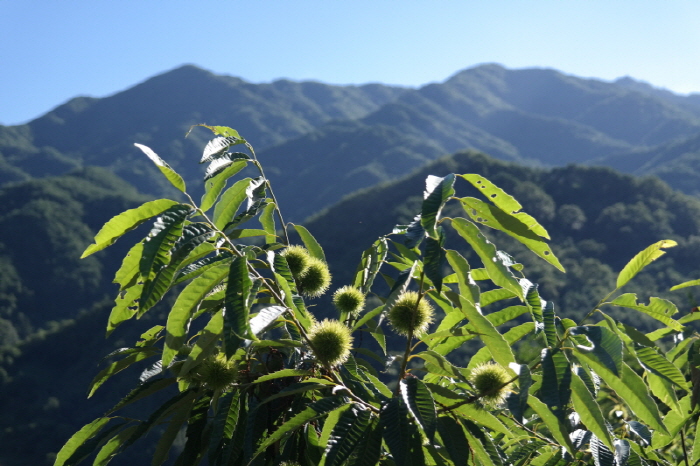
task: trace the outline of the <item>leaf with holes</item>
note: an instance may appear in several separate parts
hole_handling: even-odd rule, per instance
[[[465,211],[472,220],[492,228],[503,232],[514,238],[525,246],[538,256],[564,273],[563,267],[545,240],[519,218],[504,211],[496,206],[487,204],[478,199],[472,198],[462,198],[460,201]]]
[[[498,286],[508,289],[522,300],[524,297],[522,287],[511,271],[498,256],[495,246],[489,241],[485,237],[472,222],[462,218],[456,218],[452,220],[452,225],[455,229],[471,246],[480,258],[491,280]]]

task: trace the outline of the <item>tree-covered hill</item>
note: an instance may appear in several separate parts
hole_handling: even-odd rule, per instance
[[[639,291],[669,296],[668,288],[684,280],[700,277],[700,201],[671,189],[668,185],[653,177],[638,178],[601,167],[570,166],[550,169],[530,168],[497,160],[476,152],[461,152],[437,160],[401,180],[373,187],[351,195],[305,223],[324,247],[338,286],[347,283],[355,269],[347,265],[357,262],[363,250],[377,237],[389,233],[396,224],[409,224],[420,209],[426,175],[443,176],[450,173],[477,173],[486,177],[517,198],[547,229],[552,239],[552,247],[569,273],[561,274],[527,252],[508,237],[494,237],[495,244],[504,250],[521,252],[515,259],[523,262],[540,285],[543,298],[552,300],[558,308],[575,316],[592,308],[600,297],[613,288],[616,273],[639,251],[661,239],[674,239],[680,244],[635,280]],[[678,292],[674,297],[680,301],[678,306],[694,306],[692,298]],[[453,207],[452,215],[462,215],[461,208]],[[462,186],[456,189],[463,194],[469,188]]]
[[[95,258],[79,259],[80,255],[101,225],[117,212],[131,208],[147,199],[132,187],[104,169],[90,167],[73,171],[66,175],[10,185],[0,189],[0,294],[0,322],[5,321],[5,338],[0,334],[0,345],[14,341],[9,335],[23,339],[46,327],[49,322],[72,318],[82,309],[89,309],[97,301],[113,293],[114,287],[110,285],[119,253],[106,252]]]
[[[647,149],[639,149],[631,152],[619,154],[603,158],[593,162],[614,168],[621,171],[639,175],[656,175],[674,188],[691,195],[700,196],[700,132],[690,137],[676,140]]]

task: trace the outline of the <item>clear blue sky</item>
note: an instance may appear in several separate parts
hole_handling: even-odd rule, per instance
[[[0,124],[17,124],[34,118],[77,95],[106,96],[185,63],[192,63],[220,74],[234,75],[253,82],[268,82],[277,78],[308,79],[340,84],[375,82],[415,86],[443,80],[458,71],[481,63],[496,62],[511,68],[548,67],[579,76],[610,80],[627,75],[682,93],[700,92],[700,3],[696,0],[429,0],[357,0],[345,2],[338,0],[171,1],[63,0],[0,0]]]

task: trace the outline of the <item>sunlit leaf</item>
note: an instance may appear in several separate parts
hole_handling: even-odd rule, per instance
[[[610,388],[614,390],[637,416],[641,422],[662,433],[668,433],[660,415],[657,404],[651,396],[645,382],[628,365],[623,362],[619,377],[607,365],[602,363],[592,352],[577,350],[576,355],[579,360],[584,362],[600,376]]]
[[[674,286],[670,288],[670,291],[674,291],[680,289],[692,286],[696,286],[700,285],[700,279],[696,279],[696,280],[687,281],[680,284]]]
[[[528,399],[528,404],[542,420],[549,429],[552,435],[560,445],[564,447],[572,455],[574,451],[573,446],[571,443],[567,429],[562,418],[553,413],[548,406],[533,396],[531,394]]]
[[[92,396],[98,388],[114,375],[128,368],[133,364],[158,354],[158,350],[153,347],[146,347],[118,361],[113,362],[95,376],[89,386],[88,399]]]
[[[369,292],[375,279],[381,265],[386,257],[388,250],[387,240],[384,238],[380,238],[369,248],[364,251],[362,255],[361,261],[356,271],[353,285],[359,289],[365,294]]]
[[[460,299],[461,310],[484,342],[489,349],[495,361],[505,368],[508,368],[510,363],[515,362],[515,358],[512,351],[511,347],[502,335],[487,318],[482,315],[473,305],[464,299]]]
[[[487,240],[474,224],[462,218],[456,218],[452,220],[452,225],[455,229],[472,247],[479,256],[492,281],[498,286],[508,289],[521,299],[524,299],[523,291],[518,281],[506,265],[498,257],[496,248],[491,242]]]
[[[626,284],[644,268],[652,262],[665,254],[664,249],[676,246],[676,242],[672,240],[662,240],[651,245],[640,252],[629,262],[625,266],[619,274],[617,279],[616,288],[620,288]]]
[[[321,246],[318,242],[309,231],[304,226],[291,224],[295,229],[305,246],[311,255],[325,262],[326,262],[325,254]]]
[[[167,199],[158,199],[160,200],[151,201],[144,204],[137,208],[128,210],[110,219],[100,230],[94,238],[94,243],[89,246],[83,253],[81,258],[84,258],[113,244],[116,240],[127,232],[132,230],[144,222],[174,206],[180,204],[175,201]]]
[[[524,245],[538,256],[557,268],[564,273],[564,268],[554,254],[550,246],[536,231],[541,232],[539,224],[529,226],[520,218],[516,215],[512,215],[496,206],[487,204],[478,199],[472,198],[462,198],[460,200],[465,211],[472,220],[503,232],[514,238]]]
[[[663,323],[675,331],[683,331],[683,325],[671,317],[679,311],[674,304],[667,300],[655,297],[651,297],[648,305],[638,303],[636,294],[631,293],[627,293],[619,296],[609,303],[613,305],[636,310],[645,314]]]
[[[138,148],[152,161],[171,183],[176,188],[182,192],[186,191],[185,183],[182,177],[176,172],[150,148],[141,144],[135,143],[134,145]]]
[[[99,433],[100,430],[104,428],[111,418],[107,417],[101,417],[84,426],[70,438],[57,454],[54,466],[63,466],[77,450],[80,447],[89,439]]]
[[[528,227],[527,228],[543,238],[550,239],[547,231],[532,217],[524,212],[521,212],[522,207],[516,200],[483,176],[476,174],[466,174],[461,176],[482,192],[485,197],[496,206],[505,212],[515,217]]]
[[[613,449],[613,440],[608,430],[604,416],[600,409],[599,405],[580,377],[574,374],[571,381],[572,395],[572,399],[574,407],[586,428],[595,434],[609,449]]]
[[[252,178],[245,178],[235,183],[224,192],[215,207],[212,219],[213,223],[219,230],[223,229],[225,225],[233,219],[240,207],[247,198],[246,191],[252,181]]]
[[[647,370],[652,371],[658,375],[663,377],[672,382],[684,390],[689,391],[690,387],[684,376],[680,370],[666,359],[664,355],[656,351],[652,348],[644,346],[644,347],[636,346],[635,352],[640,361]]]
[[[122,446],[134,433],[138,426],[134,425],[121,431],[104,444],[96,456],[92,466],[104,466],[108,464],[119,451]]]
[[[196,126],[204,127],[212,131],[214,134],[225,137],[235,138],[244,142],[245,141],[236,130],[229,127],[223,126],[211,126],[204,124],[193,125],[190,129],[190,131]]]
[[[235,175],[248,165],[246,162],[241,160],[233,161],[221,167],[217,167],[219,170],[214,171],[206,177],[204,185],[205,189],[204,195],[202,196],[200,208],[205,212],[207,211],[215,204],[227,182],[231,177]]]
[[[456,251],[452,250],[446,250],[446,257],[450,265],[459,278],[458,283],[460,295],[472,303],[480,302],[480,291],[472,277],[470,272],[471,270],[469,265],[465,258]]]
[[[197,307],[204,297],[226,277],[229,271],[229,262],[222,262],[211,268],[188,284],[180,293],[168,316],[166,327],[166,334],[165,345],[163,349],[163,367],[168,367],[186,339],[190,321]]]

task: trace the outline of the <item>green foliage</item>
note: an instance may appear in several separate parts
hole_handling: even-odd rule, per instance
[[[356,312],[341,310],[340,319],[318,321],[323,312],[305,302],[325,293],[330,278],[325,251],[307,228],[284,223],[270,184],[251,146],[231,128],[206,126],[218,136],[205,149],[202,163],[219,164],[221,160],[243,160],[261,173],[258,178],[241,180],[233,195],[205,196],[205,207],[214,207],[214,219],[185,192],[189,202],[157,205],[118,216],[86,252],[108,246],[139,222],[156,216],[148,236],[131,249],[116,276],[121,290],[107,330],[146,313],[163,297],[176,295],[165,322],[146,330],[132,348],[123,348],[109,356],[116,358],[92,380],[91,395],[111,377],[150,359],[136,387],[111,409],[70,438],[56,458],[56,466],[74,464],[94,454],[94,464],[105,464],[148,433],[160,433],[152,464],[166,462],[178,432],[186,434],[174,464],[251,465],[395,465],[614,464],[674,464],[700,457],[696,450],[697,392],[700,339],[687,325],[695,316],[676,319],[677,307],[667,300],[650,296],[646,305],[633,293],[619,293],[676,242],[672,240],[657,241],[629,261],[605,295],[578,322],[560,315],[538,286],[526,278],[524,266],[499,248],[477,225],[484,224],[533,254],[544,265],[565,269],[548,244],[549,234],[512,196],[481,175],[428,176],[424,196],[412,224],[396,227],[365,250],[347,285],[362,293],[373,308]],[[613,307],[655,319],[658,329],[645,334],[605,312]],[[165,403],[138,418],[119,414],[124,407],[160,395]],[[179,175],[148,149],[141,147],[170,181],[184,190]],[[455,197],[457,178],[468,180],[484,199]],[[293,248],[288,239],[292,231],[300,237],[306,249]],[[227,151],[242,144],[251,154],[244,158]],[[469,258],[445,245],[448,241],[471,253]],[[301,253],[309,271],[291,259]],[[474,348],[462,368],[465,346]]]

